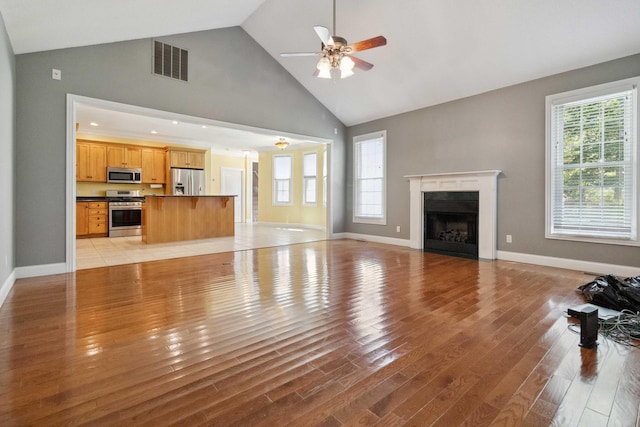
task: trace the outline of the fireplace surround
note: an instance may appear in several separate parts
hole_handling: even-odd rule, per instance
[[[410,247],[416,249],[424,249],[424,193],[431,192],[478,192],[478,227],[477,231],[478,249],[478,259],[496,260],[497,234],[497,178],[501,171],[496,170],[470,172],[412,175],[405,176],[410,182]]]

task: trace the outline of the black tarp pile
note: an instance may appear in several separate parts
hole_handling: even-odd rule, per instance
[[[596,305],[620,311],[625,309],[636,313],[640,312],[640,276],[626,278],[622,279],[617,276],[612,274],[597,277],[592,281],[577,288],[587,297],[588,301]]]

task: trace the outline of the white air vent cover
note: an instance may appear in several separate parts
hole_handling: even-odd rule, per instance
[[[162,75],[184,81],[188,81],[188,51],[180,48],[163,43],[158,41],[154,41],[154,47],[153,70],[154,74]]]

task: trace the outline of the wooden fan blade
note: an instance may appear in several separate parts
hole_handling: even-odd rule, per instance
[[[387,41],[384,36],[378,36],[372,38],[354,43],[348,46],[351,52],[363,51],[369,49],[386,45]]]
[[[367,71],[371,69],[374,65],[366,61],[365,61],[353,56],[348,57],[352,59],[354,63],[354,67],[355,67],[364,71]]]
[[[322,55],[322,52],[289,52],[287,53],[281,53],[280,56],[283,57],[289,57],[308,56],[313,56]]]
[[[331,35],[329,29],[323,26],[315,26],[313,27],[316,33],[324,45],[328,45],[335,46],[335,44]]]

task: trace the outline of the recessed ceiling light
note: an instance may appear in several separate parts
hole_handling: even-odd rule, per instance
[[[90,122],[90,125],[95,127],[99,126],[99,124],[95,122]]]
[[[151,133],[153,134],[157,134],[158,132],[154,130],[152,130]]]
[[[173,123],[172,124],[176,125],[180,123],[179,122],[175,120],[171,122]]]
[[[201,128],[205,129],[208,127],[206,125],[202,125]]]

